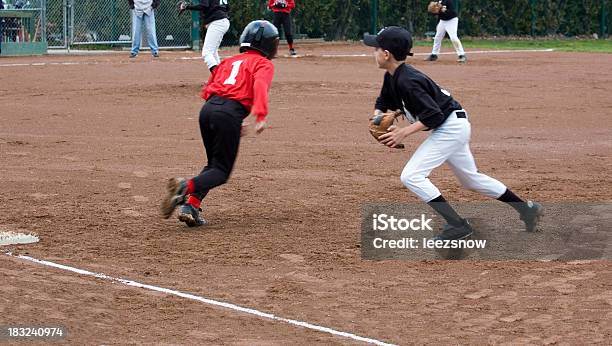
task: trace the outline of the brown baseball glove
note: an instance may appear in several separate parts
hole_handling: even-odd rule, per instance
[[[427,9],[427,11],[432,14],[436,14],[435,15],[439,14],[442,8],[442,6],[441,2],[436,1],[432,1],[428,4]]]
[[[402,116],[403,113],[396,111],[388,111],[388,112],[375,115],[370,118],[369,125],[369,130],[372,136],[378,141],[380,136],[384,134],[389,132],[389,128],[396,122],[397,118]],[[396,148],[404,148],[404,145],[400,143],[394,147]]]

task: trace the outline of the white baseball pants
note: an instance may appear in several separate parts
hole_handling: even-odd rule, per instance
[[[212,22],[208,24],[206,33],[203,45],[202,53],[202,57],[207,65],[209,69],[214,66],[218,65],[221,61],[218,52],[220,45],[225,34],[229,30],[230,22],[227,18],[223,18]]]
[[[466,188],[480,193],[492,198],[499,198],[506,190],[506,186],[497,180],[479,172],[469,146],[471,131],[471,126],[467,118],[458,118],[454,111],[441,126],[433,130],[429,137],[418,147],[404,168],[401,174],[401,180],[403,184],[425,202],[429,202],[441,195],[440,191],[435,187],[428,177],[433,170],[446,162],[450,167],[461,184]]]
[[[450,39],[458,56],[465,55],[465,53],[460,40],[457,35],[458,25],[458,18],[456,17],[450,20],[440,20],[436,28],[436,34],[434,38],[434,43],[433,47],[432,54],[437,55],[440,53],[441,45],[446,33],[448,33]]]

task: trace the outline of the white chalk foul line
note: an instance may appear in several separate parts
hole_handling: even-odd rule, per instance
[[[531,50],[490,50],[470,51],[466,51],[466,55],[477,54],[484,54],[507,53],[520,53],[543,52],[553,52],[555,49],[535,49]],[[372,54],[323,54],[319,57],[330,58],[353,57],[372,57]],[[456,52],[445,52],[444,53],[440,53],[437,55],[456,55]],[[415,56],[424,56],[429,55],[432,53],[414,53]],[[308,56],[317,57],[317,55],[303,55]]]
[[[50,66],[61,66],[84,65],[96,65],[100,63],[98,62],[39,62],[37,63],[18,63],[0,64],[0,67],[30,67],[35,66],[33,67]]]
[[[229,303],[219,301],[174,290],[146,284],[141,283],[130,280],[112,277],[101,273],[96,273],[52,262],[21,255],[14,255],[9,252],[6,255],[57,269],[73,272],[81,275],[90,276],[101,279],[119,283],[129,286],[140,288],[163,293],[201,302],[206,304],[220,307],[253,315],[263,318],[287,323],[292,325],[347,338],[366,343],[383,346],[396,346],[396,345],[346,332],[336,330],[302,321],[285,318],[271,314]]]

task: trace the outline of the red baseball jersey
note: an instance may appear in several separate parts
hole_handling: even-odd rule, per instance
[[[295,7],[295,1],[293,0],[269,0],[268,3],[268,8],[274,12],[281,12],[290,13]]]
[[[257,51],[250,50],[246,52],[223,60],[215,69],[209,78],[207,85],[203,89],[201,95],[203,99],[207,100],[214,95],[234,100],[239,102],[252,114],[256,116],[257,122],[265,120],[268,113],[268,93],[272,82],[274,71],[274,66],[271,61],[263,56]]]

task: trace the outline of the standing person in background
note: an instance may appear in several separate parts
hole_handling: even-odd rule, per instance
[[[218,51],[224,36],[230,28],[229,13],[229,9],[228,0],[200,0],[200,4],[196,5],[192,5],[184,1],[179,1],[179,15],[186,10],[203,12],[203,24],[207,28],[202,50],[202,57],[211,73],[221,62]]]
[[[132,46],[130,56],[130,58],[136,58],[139,52],[141,41],[141,29],[144,22],[147,35],[147,41],[152,54],[155,58],[159,57],[159,49],[156,36],[155,17],[154,11],[159,5],[161,0],[128,0],[129,5],[132,10]]]
[[[289,51],[291,56],[296,56],[297,54],[293,46],[292,21],[291,15],[291,11],[295,8],[295,4],[294,0],[269,0],[268,5],[269,9],[274,12],[273,24],[280,32],[282,27],[289,47]]]
[[[458,56],[457,62],[462,63],[468,62],[467,61],[464,50],[457,34],[458,28],[458,16],[454,9],[454,5],[452,0],[443,0],[437,2],[441,5],[438,13],[431,13],[439,17],[439,21],[436,28],[436,34],[434,38],[434,42],[432,52],[425,60],[428,61],[436,61],[441,48],[441,45],[446,33],[448,33],[450,39]]]

